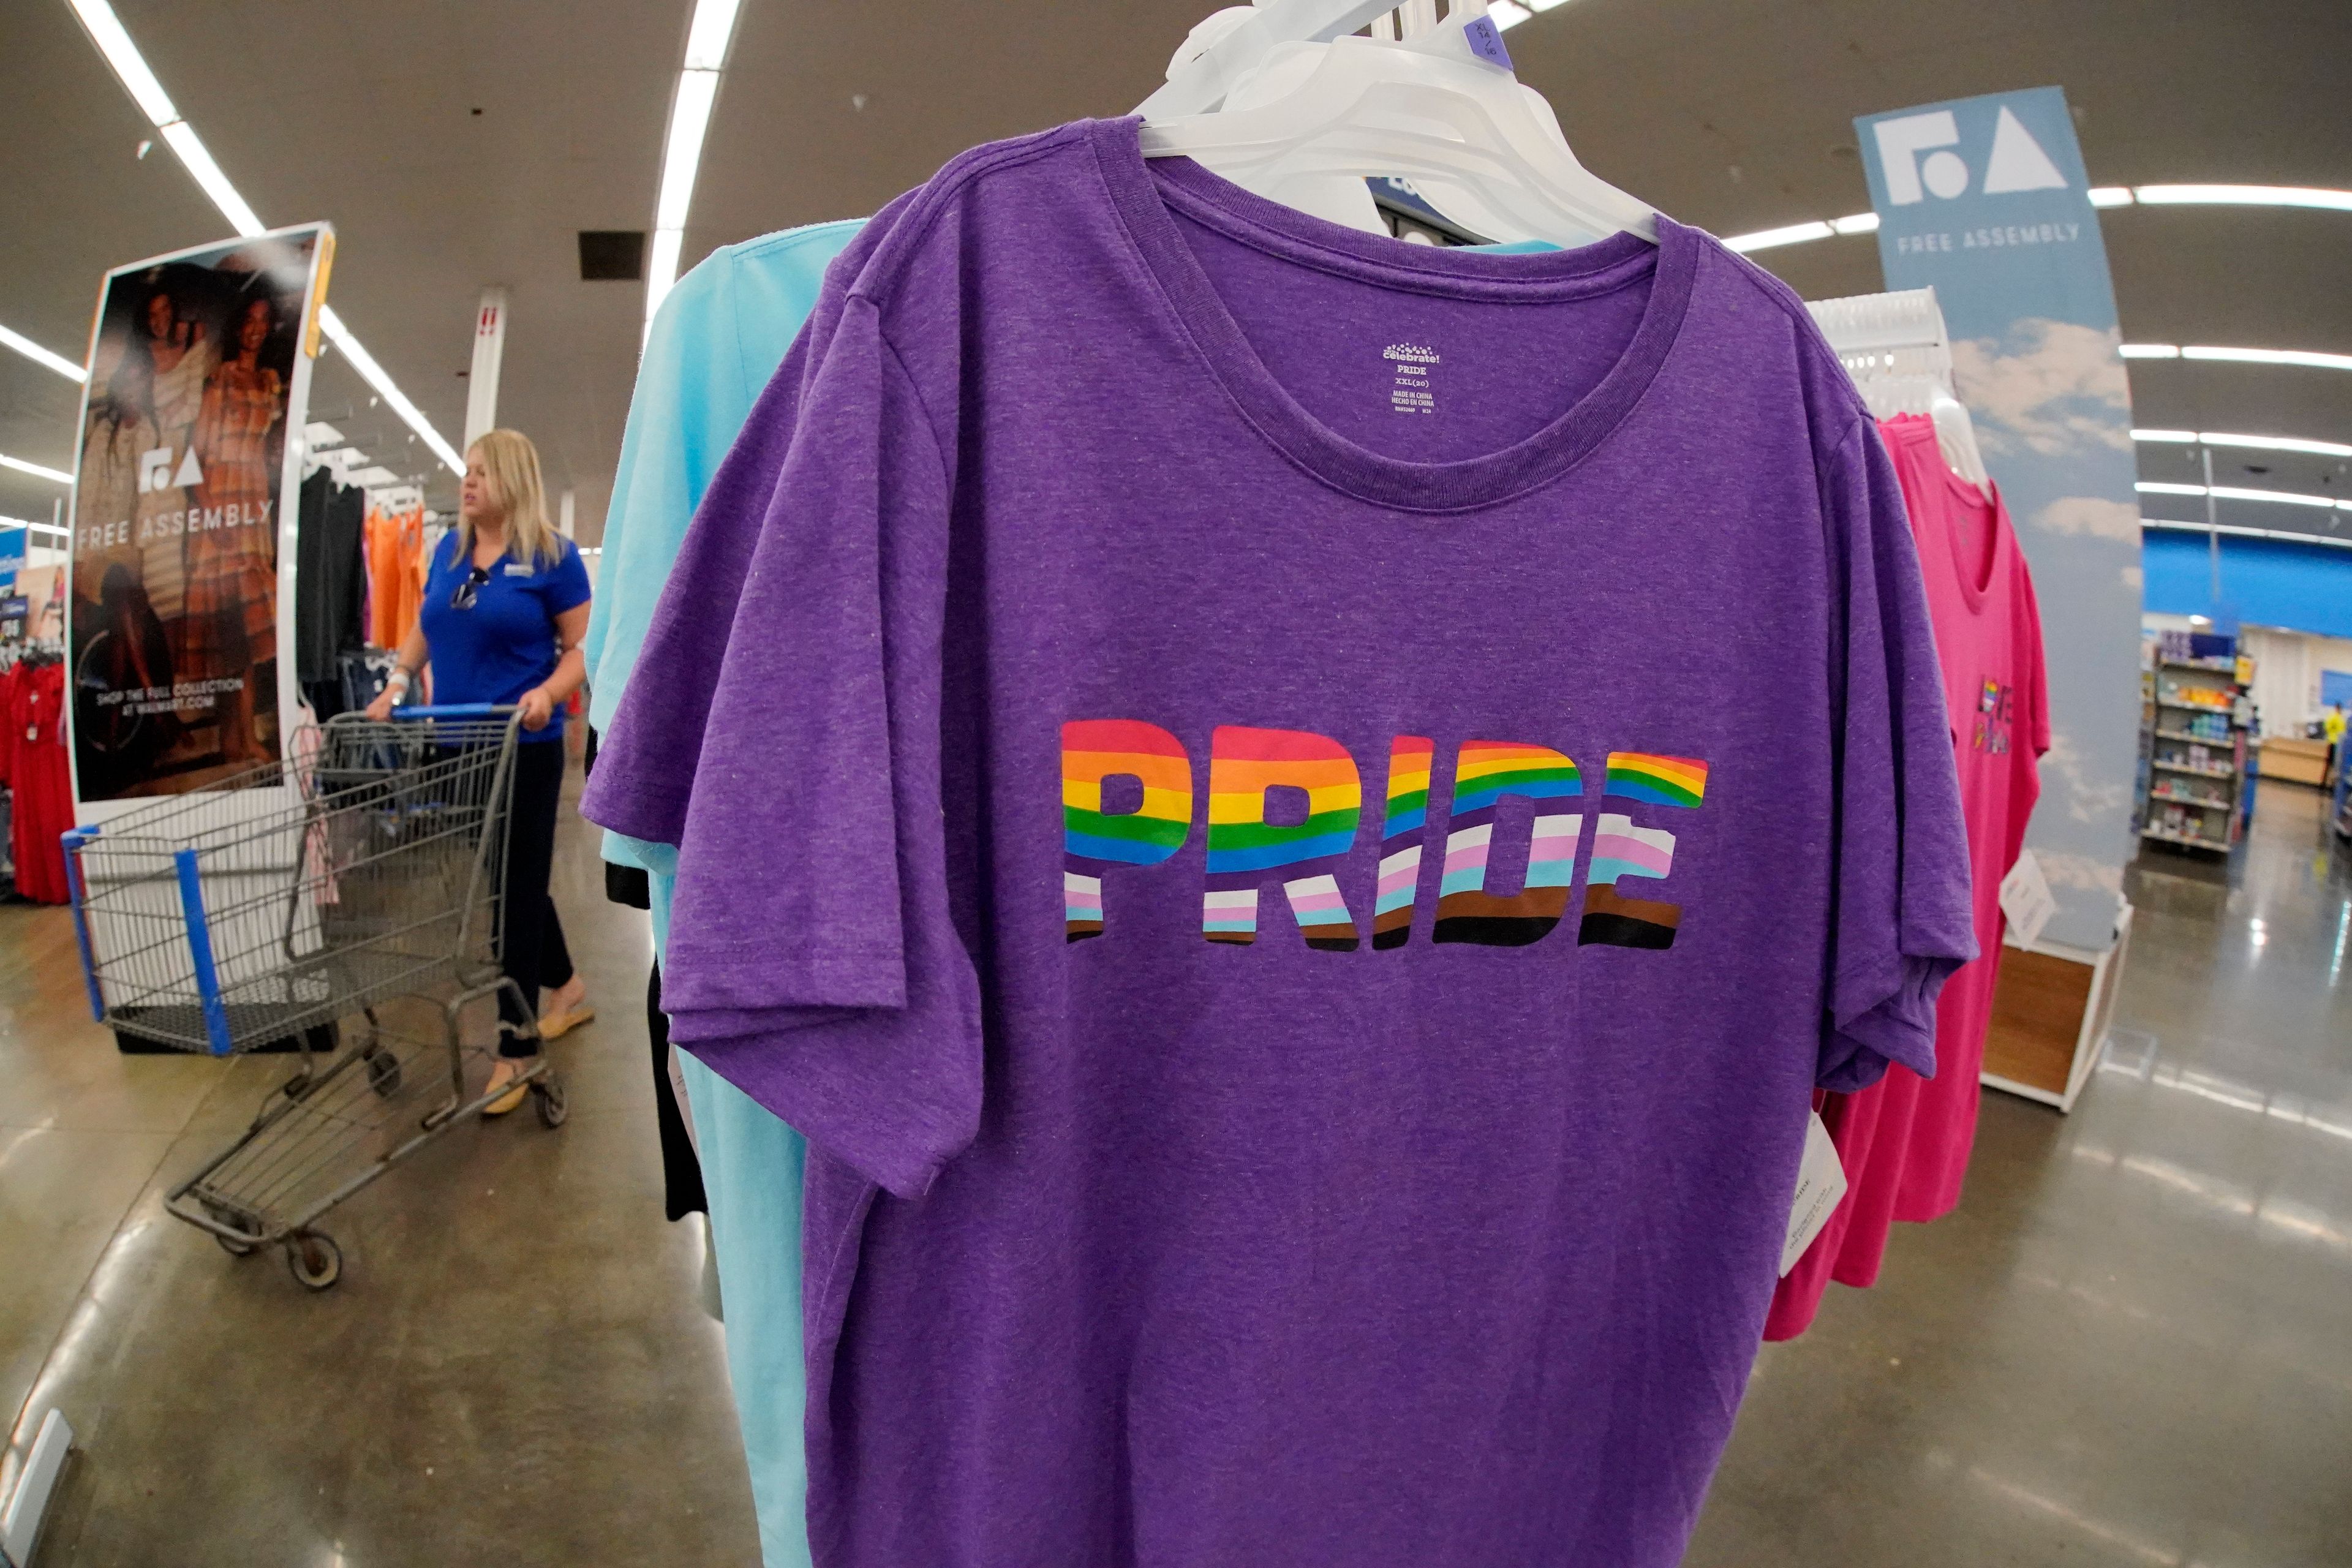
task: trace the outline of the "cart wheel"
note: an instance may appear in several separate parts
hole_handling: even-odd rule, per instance
[[[287,1254],[289,1269],[299,1283],[312,1291],[324,1291],[339,1280],[342,1259],[338,1245],[324,1233],[310,1230],[297,1231],[287,1242]]]
[[[365,1061],[370,1087],[380,1099],[392,1099],[399,1092],[402,1082],[402,1070],[400,1062],[396,1056],[380,1047],[371,1047],[366,1054]]]
[[[563,1087],[560,1080],[550,1077],[534,1086],[534,1095],[538,1112],[542,1124],[550,1130],[561,1127],[568,1118],[568,1106]]]
[[[233,1238],[215,1232],[214,1237],[223,1250],[234,1257],[242,1258],[249,1256],[256,1250],[256,1243],[248,1239]],[[236,1217],[227,1210],[209,1204],[205,1205],[207,1215],[216,1222],[226,1226],[232,1226],[237,1223]]]

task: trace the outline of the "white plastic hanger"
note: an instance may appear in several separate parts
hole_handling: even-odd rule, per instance
[[[1297,41],[1320,42],[1358,31],[1393,9],[1397,0],[1260,0],[1256,5],[1234,5],[1214,13],[1194,26],[1171,61],[1165,84],[1134,111],[1150,121],[1213,111],[1223,100],[1232,84],[1249,73],[1276,44]]]
[[[1899,414],[1926,415],[1934,421],[1940,452],[1948,467],[1964,480],[1981,489],[1990,483],[1969,414],[1955,395],[1948,332],[1932,288],[1810,302],[1807,307],[1848,370],[1872,415],[1882,419]]]
[[[1465,38],[1465,28],[1483,16],[1483,6],[1471,0],[1445,22],[1404,43],[1342,36],[1327,44],[1280,42],[1265,49],[1253,74],[1228,79],[1223,111],[1155,118],[1148,102],[1140,141],[1145,156],[1189,156],[1222,176],[1272,200],[1369,228],[1370,196],[1347,204],[1355,216],[1327,211],[1342,175],[1355,182],[1385,175],[1407,178],[1434,207],[1467,229],[1499,241],[1538,239],[1570,247],[1625,230],[1655,240],[1655,210],[1593,176],[1578,163],[1547,103],[1504,68],[1480,58]],[[1209,56],[1231,45],[1229,37],[1209,45]]]

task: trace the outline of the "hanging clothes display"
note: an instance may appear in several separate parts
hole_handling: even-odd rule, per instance
[[[64,666],[54,655],[21,659],[0,677],[0,780],[11,790],[11,830],[16,892],[23,898],[45,903],[68,903],[69,896],[61,836],[75,826],[63,719]]]
[[[656,313],[640,362],[602,542],[600,582],[585,644],[593,726],[611,725],[690,521],[733,442],[816,302],[825,268],[863,226],[852,220],[780,232],[717,251],[680,279]],[[804,1568],[810,1560],[804,1513],[801,1221],[804,1141],[786,1123],[686,1053],[671,1053],[686,1089],[725,1308],[728,1358],[766,1568]],[[607,860],[647,872],[656,953],[667,945],[675,868],[675,848],[606,832],[603,850]]]
[[[366,645],[364,548],[366,498],[362,489],[338,484],[323,467],[304,478],[299,494],[295,595],[295,635],[298,677],[314,709],[322,718],[342,709],[341,658],[358,652]]]
[[[1973,952],[1965,835],[1916,556],[1878,432],[1793,297],[1695,229],[1507,258],[1406,247],[1298,215],[1175,160],[1145,162],[1134,121],[1087,122],[969,153],[863,229],[697,513],[583,805],[593,821],[679,851],[663,983],[677,1040],[807,1136],[809,1530],[824,1563],[1250,1561],[1676,1562],[1763,1328],[1812,1086],[1859,1089],[1897,1060],[1926,1073],[1940,982]]]
[[[1997,489],[1979,489],[1951,471],[1931,418],[1907,414],[1883,422],[1882,432],[1900,482],[1920,558],[1945,690],[1968,831],[1974,929],[1980,956],[1953,975],[1937,1003],[1934,1079],[1895,1068],[1879,1084],[1854,1095],[1831,1095],[1822,1112],[1850,1184],[1844,1200],[1776,1292],[1766,1338],[1790,1339],[1810,1326],[1829,1280],[1864,1289],[1876,1281],[1892,1222],[1927,1223],[1949,1213],[1958,1204],[1977,1122],[1985,1039],[1990,1021],[2003,930],[1999,888],[2018,858],[2039,791],[2038,761],[2051,744],[2041,629],[2031,574]]]
[[[397,649],[417,619],[427,561],[423,509],[418,505],[390,510],[371,508],[365,521],[365,546],[372,647]]]

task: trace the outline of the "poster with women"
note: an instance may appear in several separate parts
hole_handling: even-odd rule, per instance
[[[70,714],[76,802],[95,803],[189,793],[278,758],[291,708],[291,680],[280,680],[281,562],[289,563],[312,338],[307,332],[332,243],[329,226],[312,225],[142,261],[107,275],[94,327],[74,499],[67,631],[74,698]]]

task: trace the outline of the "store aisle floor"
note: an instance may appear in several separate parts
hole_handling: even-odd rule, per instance
[[[2226,871],[2212,858],[2159,850],[2143,857],[2126,885],[2137,914],[2112,1048],[2070,1116],[1989,1091],[1962,1207],[1934,1226],[1896,1227],[1879,1286],[1864,1293],[1833,1286],[1810,1335],[1764,1352],[1685,1568],[1904,1564],[1916,1568],[2311,1568],[2352,1563],[2352,855],[2330,844],[2315,790],[2265,784],[2249,842]]]
[[[716,1327],[698,1310],[697,1231],[663,1221],[638,992],[647,952],[643,915],[605,905],[586,832],[564,826],[556,892],[604,1015],[555,1049],[572,1092],[570,1123],[548,1133],[528,1113],[457,1132],[332,1215],[347,1278],[324,1297],[302,1293],[273,1254],[237,1262],[161,1211],[162,1191],[236,1129],[287,1061],[118,1057],[83,1008],[69,926],[59,910],[0,911],[0,1402],[64,1406],[84,1436],[38,1566],[752,1563],[756,1547]],[[1692,1567],[2285,1568],[2352,1562],[2352,859],[2330,848],[2311,792],[2267,785],[2252,840],[2231,872],[2169,855],[2133,873],[2138,923],[2114,1050],[2073,1118],[1990,1094],[1966,1203],[1946,1222],[1897,1230],[1878,1289],[1832,1289],[1810,1336],[1766,1352],[1687,1563]],[[19,1423],[5,1472],[32,1434]]]
[[[316,1297],[298,1287],[275,1250],[237,1261],[162,1209],[167,1188],[235,1136],[293,1059],[121,1056],[87,1013],[68,917],[54,910],[0,909],[0,1399],[16,1424],[0,1481],[9,1485],[40,1409],[63,1408],[81,1441],[37,1561],[38,1568],[305,1568],[447,1564],[755,1563],[757,1542],[718,1326],[701,1309],[699,1227],[665,1221],[642,1002],[650,948],[645,915],[605,903],[591,830],[571,816],[560,829],[555,893],[601,1016],[551,1047],[569,1090],[570,1120],[551,1132],[530,1111],[455,1131],[321,1220],[345,1253],[342,1282]]]

